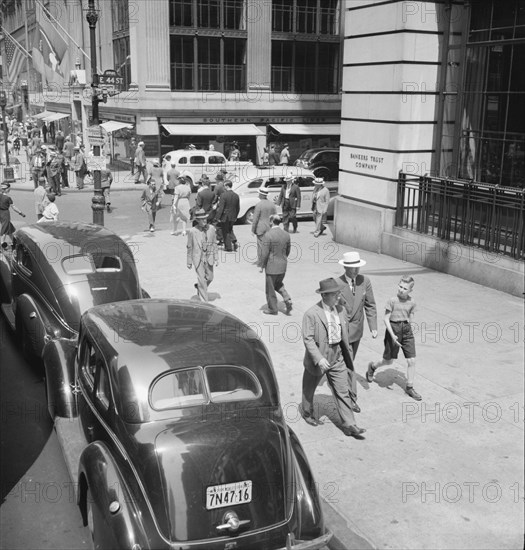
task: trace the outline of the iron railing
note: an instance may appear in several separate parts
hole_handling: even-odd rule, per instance
[[[445,240],[481,248],[517,259],[523,259],[525,247],[524,216],[525,206],[525,189],[505,187],[477,182],[425,176],[416,176],[399,172],[396,217],[395,225]]]

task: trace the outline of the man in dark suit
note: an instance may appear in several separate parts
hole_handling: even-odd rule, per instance
[[[359,273],[360,267],[366,265],[366,261],[360,259],[359,252],[352,251],[344,254],[339,263],[344,267],[345,273],[337,280],[342,284],[341,301],[346,312],[348,324],[348,339],[354,362],[364,330],[364,321],[365,315],[373,338],[377,338],[377,313],[375,300],[371,283],[369,278]],[[357,401],[355,372],[349,372],[351,383],[351,393],[353,401]],[[355,402],[354,410],[359,411],[359,406]]]
[[[299,186],[295,182],[295,178],[292,176],[286,176],[277,201],[278,205],[282,207],[283,221],[283,226],[285,231],[289,232],[289,224],[292,223],[294,233],[297,233],[297,225],[298,225],[296,216],[297,210],[301,204],[301,194]]]
[[[303,317],[302,332],[305,353],[303,363],[305,369],[303,374],[302,389],[302,409],[301,413],[306,422],[314,427],[322,423],[314,414],[313,400],[315,391],[324,374],[332,391],[345,435],[359,438],[366,430],[356,426],[349,389],[347,369],[353,369],[353,364],[347,336],[347,320],[343,309],[338,303],[341,287],[341,283],[332,278],[321,281],[316,292],[321,295],[322,300],[307,310]]]
[[[201,178],[202,186],[197,193],[196,198],[196,209],[201,209],[205,211],[208,217],[208,224],[212,221],[214,216],[214,212],[212,207],[214,200],[215,196],[214,192],[210,189],[210,179],[204,176]]]
[[[292,309],[292,303],[291,298],[284,286],[284,279],[287,267],[287,261],[291,248],[291,242],[289,234],[279,227],[281,220],[280,216],[276,214],[270,217],[272,227],[264,235],[262,241],[261,260],[260,271],[266,270],[266,276],[265,287],[267,303],[267,308],[263,309],[263,313],[270,315],[278,315],[278,306],[276,292],[282,295],[286,308],[286,313],[289,314]]]
[[[260,202],[254,208],[252,224],[252,232],[257,238],[257,265],[261,268],[262,248],[262,240],[264,235],[271,227],[270,217],[277,212],[276,205],[268,200],[268,189],[262,187],[259,191]]]
[[[229,179],[224,182],[224,191],[220,196],[219,204],[217,208],[216,219],[220,224],[222,231],[222,235],[224,243],[224,248],[226,252],[236,251],[238,247],[237,239],[233,231],[233,226],[239,214],[240,206],[239,196],[232,190],[232,183]]]

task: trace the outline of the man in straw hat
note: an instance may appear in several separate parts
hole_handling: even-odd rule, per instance
[[[322,300],[307,310],[303,317],[302,334],[305,351],[303,363],[304,369],[302,384],[302,400],[301,413],[306,422],[314,427],[322,423],[319,419],[314,417],[314,411],[313,400],[315,391],[324,374],[333,394],[342,425],[342,430],[345,435],[360,438],[366,430],[357,426],[353,412],[353,405],[350,394],[347,369],[353,369],[352,358],[348,341],[348,330],[346,316],[338,301],[342,284],[333,278],[321,280],[316,292],[321,295]]]
[[[147,183],[148,179],[147,168],[146,155],[144,149],[145,145],[143,141],[140,141],[137,146],[135,153],[134,164],[137,171],[134,182],[135,184],[139,184],[140,175],[142,174],[144,179],[144,183]]]
[[[188,231],[187,252],[187,265],[188,269],[194,267],[197,274],[198,282],[194,285],[198,292],[200,299],[206,302],[208,301],[208,288],[214,277],[214,266],[218,266],[218,252],[215,227],[208,223],[208,215],[205,210],[200,209],[195,212],[194,217],[197,224]]]
[[[376,304],[370,279],[366,276],[359,273],[361,267],[366,266],[366,261],[361,259],[358,251],[351,251],[344,254],[339,264],[344,267],[345,273],[339,277],[338,281],[342,284],[341,301],[346,312],[348,324],[348,338],[354,362],[364,330],[364,321],[365,315],[373,338],[377,338],[377,315]],[[354,402],[354,410],[360,410],[357,404],[357,388],[355,372],[349,371],[351,387],[351,395]]]
[[[262,249],[262,242],[264,234],[271,228],[272,224],[270,220],[271,216],[277,213],[277,209],[274,203],[268,200],[268,194],[269,190],[266,188],[259,188],[259,198],[260,200],[255,207],[253,213],[253,217],[251,231],[257,238],[257,266],[261,267]]]
[[[277,204],[282,207],[283,227],[285,231],[289,232],[289,225],[292,224],[293,232],[297,233],[298,222],[296,217],[297,211],[300,207],[301,203],[301,192],[299,187],[295,182],[295,178],[289,175],[284,178],[284,183],[281,188],[280,193],[277,200]]]

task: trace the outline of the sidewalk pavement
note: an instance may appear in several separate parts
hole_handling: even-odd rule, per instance
[[[325,506],[326,521],[335,534],[331,549],[384,548],[523,548],[523,502],[524,340],[523,303],[519,298],[384,255],[360,251],[367,264],[361,271],[371,277],[378,309],[379,337],[373,340],[367,327],[356,358],[359,402],[363,413],[356,415],[358,425],[367,429],[364,441],[346,437],[334,423],[334,404],[326,382],[318,387],[315,403],[326,423],[322,426],[309,427],[300,416],[303,346],[301,338],[301,323],[304,312],[320,298],[315,292],[320,280],[343,273],[338,261],[351,248],[332,241],[330,235],[315,239],[313,221],[300,221],[298,234],[291,235],[293,244],[285,284],[295,304],[290,317],[281,312],[277,317],[261,314],[265,304],[264,277],[255,266],[256,244],[248,225],[234,227],[241,246],[235,254],[222,252],[211,290],[212,303],[234,314],[255,329],[270,350],[280,388],[282,406],[288,422],[303,443]],[[154,297],[195,299],[195,272],[186,268],[186,239],[167,230],[124,236],[135,254],[142,286]],[[367,363],[381,359],[383,348],[383,317],[385,301],[395,294],[399,278],[407,272],[416,277],[413,297],[417,304],[415,327],[417,362],[415,387],[424,399],[417,403],[404,394],[406,363],[401,357],[391,366],[377,372],[371,385],[365,379]],[[113,190],[137,189],[128,171],[115,170]],[[32,182],[19,180],[12,187],[32,191]]]
[[[275,317],[261,314],[265,304],[264,277],[253,263],[256,256],[255,240],[248,225],[234,227],[241,246],[236,253],[220,252],[220,263],[210,288],[212,303],[233,313],[253,328],[269,348],[279,382],[282,406],[289,425],[296,431],[306,451],[325,507],[327,522],[336,535],[331,548],[523,548],[523,349],[524,333],[522,301],[515,297],[384,255],[360,251],[367,264],[361,271],[371,277],[378,309],[380,335],[374,341],[367,327],[356,358],[359,401],[363,413],[356,415],[358,425],[367,429],[364,441],[346,437],[334,423],[334,404],[326,382],[316,392],[316,404],[326,424],[311,428],[300,416],[303,346],[301,338],[301,323],[304,312],[320,298],[315,292],[320,280],[343,273],[338,261],[350,248],[333,242],[329,235],[315,239],[313,221],[300,221],[298,234],[292,234],[292,249],[285,284],[294,302],[290,317],[281,312]],[[136,257],[142,285],[154,297],[195,299],[195,272],[186,268],[186,239],[163,230],[126,237]],[[417,369],[415,387],[424,399],[418,403],[404,394],[406,363],[401,357],[391,366],[377,372],[371,385],[365,379],[367,363],[382,358],[384,329],[382,321],[385,301],[395,294],[399,278],[407,272],[415,277]]]
[[[18,164],[11,164],[16,167],[15,174],[15,182],[11,184],[13,189],[25,191],[33,191],[34,187],[31,176],[31,170],[24,151],[22,151],[16,157]],[[125,169],[121,167],[114,167],[108,164],[108,168],[112,171],[113,176],[112,191],[135,190],[145,187],[142,176],[138,185],[134,183],[135,176],[131,174],[130,169]],[[78,192],[88,193],[93,191],[93,184],[91,178],[86,178],[84,189]],[[75,175],[73,171],[68,171],[70,188],[77,192],[75,181]],[[0,180],[3,181],[3,170],[6,165],[0,165]]]

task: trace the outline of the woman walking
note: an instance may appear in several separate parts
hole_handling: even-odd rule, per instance
[[[25,217],[24,213],[14,206],[12,198],[9,196],[10,184],[5,182],[1,184],[0,197],[0,240],[2,248],[7,248],[7,238],[12,245],[12,234],[14,233],[15,229],[11,222],[10,211],[11,207],[16,212],[23,217]]]
[[[178,225],[180,220],[182,227],[182,236],[186,236],[186,225],[190,220],[190,203],[191,189],[185,178],[179,178],[178,183],[174,190],[174,196],[172,206],[171,218],[173,225],[172,235],[178,235]]]

